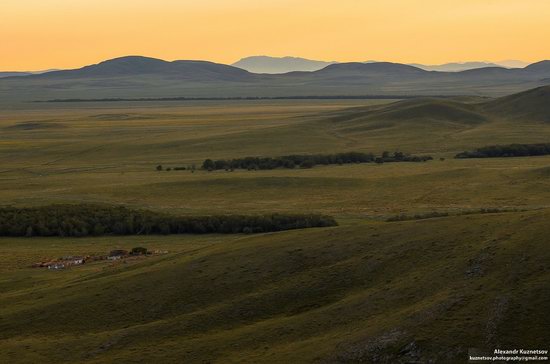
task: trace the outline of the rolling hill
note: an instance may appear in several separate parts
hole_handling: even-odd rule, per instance
[[[245,237],[141,262],[102,269],[97,265],[51,275],[40,288],[28,289],[30,282],[22,277],[0,296],[3,309],[0,336],[1,354],[11,362],[60,362],[71,352],[71,359],[83,363],[133,362],[244,363],[460,363],[465,362],[469,348],[500,347],[544,347],[550,321],[543,313],[549,309],[550,292],[547,288],[549,251],[545,241],[549,233],[548,211],[453,217],[406,222],[361,224],[353,226]]]
[[[545,127],[540,122],[550,122],[550,85],[520,93],[494,99],[469,97],[451,98],[417,98],[371,106],[347,108],[320,115],[318,124],[324,128],[332,128],[334,132],[342,138],[347,138],[352,143],[382,143],[391,148],[396,148],[394,140],[400,140],[400,150],[408,150],[419,148],[424,153],[431,153],[435,147],[419,141],[427,138],[452,150],[460,150],[460,145],[473,145],[480,147],[486,145],[484,134],[490,134],[494,136],[493,145],[500,135],[506,135],[501,144],[528,143],[531,139],[526,136],[537,130],[541,131],[541,139],[536,142],[545,142],[542,131]]]
[[[28,71],[20,72],[22,71],[10,72],[0,72],[0,78],[13,77],[21,76],[25,76],[41,74],[49,72],[58,71],[58,69],[47,69],[49,70],[33,71]]]
[[[299,71],[315,71],[337,62],[331,62],[311,60],[297,57],[280,57],[258,56],[250,56],[242,59],[232,64],[232,66],[240,68],[255,73],[278,74]]]
[[[0,78],[12,77],[27,76],[32,74],[33,73],[25,72],[0,72]]]
[[[501,65],[495,63],[485,62],[465,62],[461,63],[449,63],[438,65],[425,65],[416,63],[411,65],[428,71],[451,72],[459,72],[467,70],[474,69],[490,67],[501,67]]]
[[[342,62],[312,60],[298,57],[281,57],[259,56],[252,56],[241,59],[231,65],[241,68],[254,73],[262,73],[275,74],[299,71],[317,71],[331,64],[342,63]],[[408,65],[428,71],[451,72],[458,72],[473,69],[491,67],[522,68],[528,65],[520,61],[484,62],[474,61],[472,62],[454,62],[436,65],[428,65],[416,63],[412,63]],[[375,61],[366,61],[365,63],[378,63]]]
[[[313,72],[310,76],[317,77],[344,77],[348,76],[361,77],[392,77],[422,76],[426,76],[428,72],[412,66],[397,63],[385,62],[377,62],[375,63],[343,63],[330,65],[318,71]]]
[[[511,95],[488,102],[484,105],[484,109],[489,112],[494,113],[504,118],[520,120],[528,120],[550,122],[550,85]]]
[[[160,77],[176,78],[182,80],[215,81],[248,80],[254,77],[248,72],[235,67],[203,61],[178,61],[168,62],[163,60],[138,56],[128,56],[105,61],[98,64],[88,66],[74,70],[55,71],[35,76],[33,78],[48,79],[69,79],[114,78],[132,76],[152,75]]]
[[[345,123],[358,123],[381,122],[396,123],[416,121],[420,123],[433,122],[443,122],[465,124],[477,124],[497,119],[512,119],[520,122],[525,121],[535,122],[540,121],[550,121],[550,86],[545,86],[516,94],[489,100],[471,98],[464,100],[457,98],[453,99],[421,98],[409,100],[383,105],[347,109],[334,112],[329,119],[334,122]]]
[[[546,60],[531,64],[524,68],[525,71],[535,73],[547,74],[550,70],[550,60]]]
[[[343,114],[332,119],[339,122],[354,121],[378,121],[397,122],[414,121],[423,122],[432,121],[453,122],[465,124],[475,124],[483,122],[487,120],[486,116],[482,115],[479,111],[476,105],[457,102],[452,100],[432,99],[416,99],[412,100],[408,100],[388,105],[358,109],[352,109],[347,112],[339,112]]]

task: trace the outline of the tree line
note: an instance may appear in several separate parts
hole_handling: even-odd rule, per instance
[[[244,233],[261,233],[306,228],[336,226],[336,221],[330,216],[315,214],[277,214],[253,215],[174,216],[145,210],[131,209],[119,206],[87,205],[53,205],[41,207],[20,208],[16,207],[0,207],[0,236],[19,237],[46,236],[75,237],[113,235],[196,234],[219,233],[223,234]]]
[[[511,212],[526,211],[521,209],[513,208],[482,208],[478,209],[461,211],[452,214],[448,212],[439,212],[435,211],[422,214],[409,215],[403,214],[398,215],[390,217],[385,220],[388,222],[393,222],[415,220],[419,220],[442,217],[457,216],[467,215],[482,214],[490,214],[507,212]]]
[[[98,98],[84,99],[78,98],[41,100],[32,102],[41,103],[60,103],[83,102],[133,102],[137,101],[141,102],[158,101],[239,101],[243,100],[247,101],[262,100],[361,100],[380,99],[384,100],[424,98],[429,97],[433,97],[444,98],[453,96],[429,95],[344,95],[337,95],[331,96],[321,95],[311,95],[307,96],[277,96],[273,97],[263,96],[237,97],[171,97],[149,98]]]
[[[484,158],[507,157],[516,157],[535,156],[550,155],[550,143],[540,143],[538,144],[520,144],[498,145],[485,146],[471,151],[467,151],[459,153],[454,158]]]
[[[276,157],[249,157],[226,160],[222,159],[216,160],[206,159],[200,167],[204,170],[231,170],[236,169],[259,170],[266,170],[280,168],[311,168],[317,165],[322,165],[362,163],[370,163],[407,162],[423,162],[434,159],[430,156],[419,156],[411,155],[400,152],[395,152],[392,154],[389,152],[383,152],[381,156],[376,156],[372,153],[350,152],[345,153],[308,155],[292,155]]]

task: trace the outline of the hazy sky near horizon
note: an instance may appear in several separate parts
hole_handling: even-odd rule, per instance
[[[521,59],[530,62],[550,58],[550,0],[283,0],[6,0],[2,0],[0,6],[0,70],[33,70],[53,68],[74,68],[123,55],[141,55],[168,59],[201,59],[230,64],[243,57],[252,55],[295,56],[324,60],[351,61],[381,60],[394,62],[436,64],[453,61]]]

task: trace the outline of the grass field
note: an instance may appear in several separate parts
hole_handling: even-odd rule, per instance
[[[93,202],[124,205],[177,214],[307,212],[330,214],[340,222],[338,227],[253,235],[237,235],[0,239],[0,358],[7,362],[160,363],[286,363],[425,362],[466,363],[468,348],[547,348],[550,322],[544,313],[550,310],[549,279],[550,157],[479,159],[452,159],[456,153],[491,144],[549,142],[550,123],[480,115],[454,105],[429,105],[429,119],[423,105],[414,111],[386,113],[390,100],[280,101],[86,104],[13,106],[0,115],[0,199],[3,205],[30,206],[64,203]],[[204,159],[356,151],[380,153],[385,150],[432,155],[435,160],[423,163],[399,163],[320,166],[310,169],[251,171],[155,171],[158,164],[168,167],[200,165]],[[118,264],[99,262],[58,272],[29,268],[33,262],[62,255],[106,253],[115,248],[129,249],[136,246],[168,250],[169,254]],[[402,213],[410,215],[449,211],[450,217],[387,223],[386,219]],[[488,208],[501,209],[502,213],[459,215]]]

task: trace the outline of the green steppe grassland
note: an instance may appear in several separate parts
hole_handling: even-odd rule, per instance
[[[28,206],[81,202],[122,205],[179,215],[280,212],[330,214],[340,223],[335,227],[246,235],[191,235],[66,238],[0,238],[0,363],[420,363],[466,363],[469,349],[521,348],[550,349],[550,156],[518,158],[452,159],[456,153],[486,145],[549,142],[550,125],[527,113],[515,118],[476,106],[483,99],[467,98],[459,100],[409,100],[394,104],[395,100],[311,100],[29,104],[6,108],[0,115],[0,200],[3,205]],[[354,151],[380,153],[384,150],[433,155],[434,161],[420,163],[363,164],[254,171],[155,171],[155,167],[199,166],[206,159]],[[139,246],[170,251],[166,254],[120,263],[95,262],[59,272],[30,268],[31,263],[64,255],[104,254],[113,249]],[[449,213],[447,217],[388,222],[389,217],[414,214]],[[498,213],[481,213],[481,209],[499,209]]]

